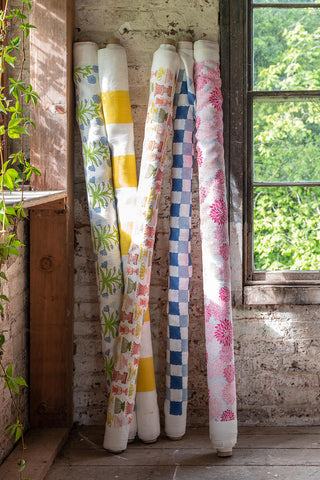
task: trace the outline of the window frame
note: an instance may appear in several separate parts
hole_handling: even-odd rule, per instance
[[[253,271],[253,227],[252,195],[253,189],[252,160],[252,123],[251,117],[253,97],[258,96],[272,96],[281,99],[310,97],[319,95],[320,91],[292,91],[258,92],[252,91],[250,78],[252,53],[252,41],[248,27],[252,10],[249,6],[249,0],[220,0],[221,73],[223,98],[225,154],[228,175],[231,259],[232,283],[232,297],[234,305],[253,304],[320,304],[320,271]],[[288,4],[272,4],[272,7],[288,8]],[[312,5],[300,3],[291,6],[300,8]]]

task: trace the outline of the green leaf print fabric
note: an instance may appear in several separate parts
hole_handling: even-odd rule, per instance
[[[98,46],[93,42],[79,42],[74,44],[74,78],[76,98],[76,117],[80,129],[87,194],[93,245],[96,267],[102,338],[102,350],[105,360],[106,385],[110,386],[114,364],[114,356],[120,318],[123,288],[123,281],[117,220],[110,155],[102,111],[98,67]]]

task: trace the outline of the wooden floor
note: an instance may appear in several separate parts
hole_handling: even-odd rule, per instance
[[[152,480],[156,479],[167,480],[267,480],[320,480],[320,427],[286,427],[280,428],[268,427],[264,428],[250,427],[240,428],[238,443],[233,452],[233,456],[227,459],[217,458],[210,445],[207,428],[189,429],[184,439],[176,443],[162,437],[154,445],[146,445],[138,441],[128,446],[127,450],[121,454],[115,455],[109,454],[101,447],[103,438],[103,427],[81,427],[73,430],[67,443],[46,476],[45,480]]]

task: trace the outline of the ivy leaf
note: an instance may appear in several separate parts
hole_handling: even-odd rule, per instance
[[[18,376],[14,378],[15,383],[21,386],[25,386],[28,387],[28,386],[24,378],[22,377],[21,377]]]
[[[4,272],[0,272],[0,278],[4,279],[4,280],[8,281],[8,280]]]
[[[21,459],[20,466],[18,471],[21,472],[25,469],[26,463],[24,459]],[[20,435],[21,437],[21,434]]]

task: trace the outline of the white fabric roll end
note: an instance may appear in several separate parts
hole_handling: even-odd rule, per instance
[[[88,41],[83,42],[75,42],[73,45],[73,61],[74,67],[78,67],[76,68],[92,65],[92,60],[94,65],[97,65],[97,59],[98,45],[94,42]]]
[[[98,50],[98,57],[101,91],[103,92],[119,90],[124,91],[129,91],[127,59],[125,48],[118,44],[110,44],[105,48]]]
[[[210,439],[212,443],[213,448],[221,452],[227,452],[231,451],[236,444],[237,440],[237,422],[234,420],[226,422],[218,422],[211,418],[209,426],[210,434]]]
[[[107,450],[112,453],[119,453],[123,451],[127,448],[127,445],[129,434],[130,425],[125,425],[121,427],[117,427],[111,426],[106,425],[103,446],[103,448]]]
[[[173,74],[173,75],[177,75],[179,68],[179,57],[176,50],[176,47],[170,44],[161,44],[159,48],[156,51],[153,56],[152,70],[155,71],[160,68],[169,68]]]
[[[219,63],[219,47],[218,43],[213,41],[207,40],[199,40],[194,43],[194,58],[196,62],[208,61],[212,61],[216,63]]]
[[[159,410],[157,400],[157,394],[156,390],[146,392],[136,392],[136,412],[137,418],[138,436],[142,441],[147,443],[156,441],[160,434],[160,421]]]
[[[177,45],[177,52],[180,53],[185,53],[191,55],[193,54],[193,44],[192,42],[184,41],[179,41]]]
[[[137,424],[136,413],[134,410],[132,420],[129,427],[128,441],[131,442],[134,440],[137,434]]]
[[[186,425],[187,409],[183,407],[182,415],[173,415],[169,413],[170,403],[168,400],[165,400],[164,406],[165,420],[165,431],[166,435],[172,439],[176,439],[180,438],[184,436],[186,432]]]

